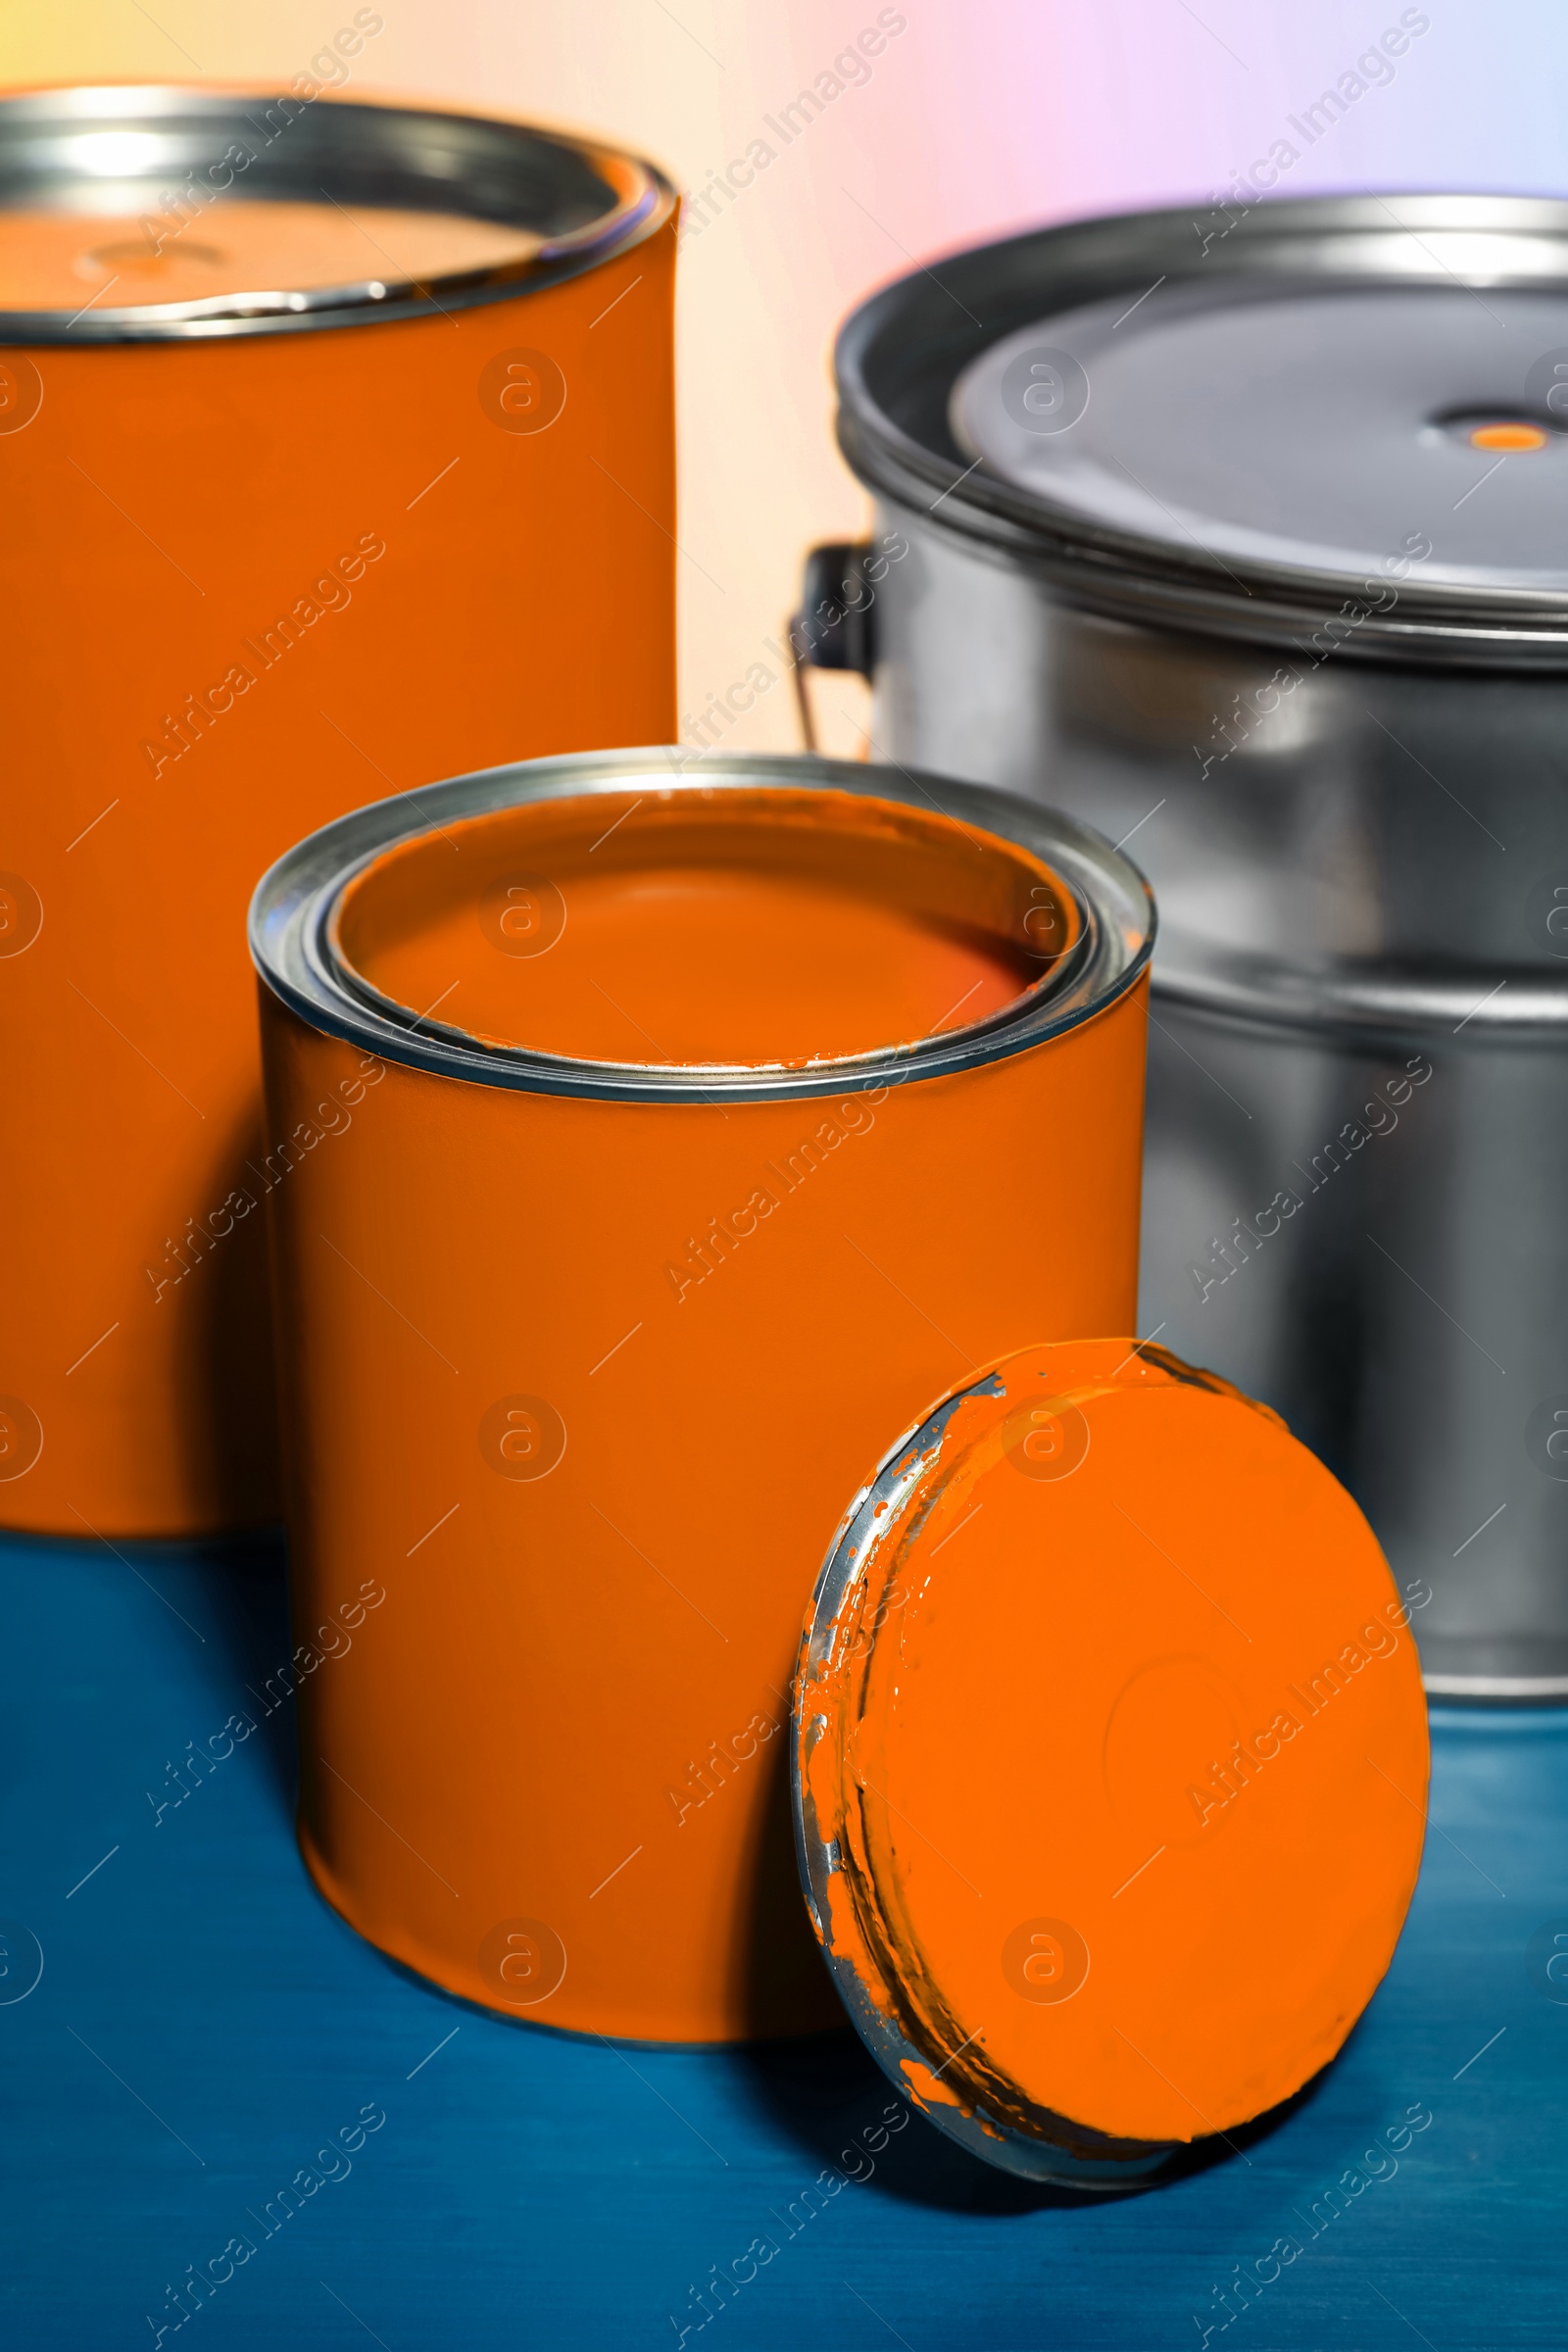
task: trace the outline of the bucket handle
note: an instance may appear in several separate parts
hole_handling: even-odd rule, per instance
[[[818,749],[814,720],[805,680],[806,668],[858,672],[870,679],[875,659],[870,615],[874,593],[865,568],[873,551],[869,542],[821,543],[808,551],[804,567],[800,608],[788,622],[788,636],[794,661],[793,673],[805,749],[814,755]]]

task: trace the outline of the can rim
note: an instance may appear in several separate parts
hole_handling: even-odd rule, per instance
[[[863,2043],[894,2086],[907,2097],[911,2069],[927,2069],[932,2054],[913,2040],[896,2016],[878,2006],[867,1989],[867,1956],[851,1932],[852,1949],[833,1938],[830,1882],[841,1865],[836,1824],[821,1822],[803,1759],[819,1727],[803,1713],[808,1671],[824,1662],[839,1617],[872,1550],[900,1517],[941,1446],[948,1424],[971,1397],[1005,1396],[1004,1374],[1025,1351],[1012,1350],[967,1375],[898,1436],[845,1511],[817,1577],[806,1614],[792,1685],[789,1762],[796,1855],[802,1889],[827,1968]],[[1053,2116],[1050,2135],[1025,2133],[1005,2117],[945,2100],[925,2106],[928,2121],[990,2165],[1035,2181],[1105,2193],[1125,2192],[1172,2166],[1185,2152],[1176,2142],[1117,2140],[1090,2126]],[[1130,1351],[1172,1363],[1164,1349],[1133,1341]],[[1188,1378],[1204,1384],[1215,1377],[1182,1367]]]
[[[835,348],[839,445],[860,481],[938,530],[978,542],[1040,574],[1070,599],[1109,612],[1255,641],[1290,643],[1340,610],[1357,575],[1280,561],[1215,558],[1089,518],[967,464],[946,425],[946,396],[968,362],[1014,331],[1083,303],[1166,282],[1291,274],[1332,283],[1483,284],[1540,290],[1568,280],[1568,201],[1543,197],[1396,191],[1389,194],[1257,199],[1249,206],[1177,207],[1076,220],[958,252],[931,270],[906,273],[858,306],[842,325]],[[1405,575],[1387,601],[1383,580],[1364,583],[1375,601],[1336,658],[1460,661],[1468,666],[1568,666],[1568,590],[1429,584]],[[899,416],[883,395],[901,360],[921,374]],[[1434,237],[1473,248],[1457,267],[1432,250]]]
[[[323,89],[308,100],[267,84],[198,84],[169,80],[38,85],[0,93],[0,182],[8,206],[24,200],[29,184],[56,192],[74,183],[72,165],[60,153],[74,139],[122,132],[189,141],[198,125],[203,145],[196,161],[219,165],[218,144],[227,137],[256,141],[258,109],[291,107],[284,130],[315,118],[316,135],[292,142],[278,159],[251,149],[250,164],[264,167],[246,192],[278,200],[335,197],[323,182],[335,177],[352,202],[422,192],[434,200],[419,208],[495,221],[524,229],[522,178],[532,174],[531,203],[552,192],[567,213],[580,213],[596,185],[605,201],[586,217],[557,227],[527,257],[417,277],[398,270],[311,289],[262,288],[173,303],[112,307],[91,303],[70,317],[63,308],[0,310],[0,346],[211,340],[407,320],[512,299],[575,276],[633,247],[675,217],[677,191],[658,167],[635,156],[511,117],[405,104],[395,98],[345,98]],[[150,185],[175,175],[181,159],[172,159],[151,175]],[[76,165],[81,185],[98,176]],[[118,185],[145,176],[126,172]]]
[[[252,899],[248,925],[251,956],[264,986],[310,1026],[414,1069],[494,1088],[599,1100],[696,1102],[820,1098],[922,1081],[1011,1056],[1065,1033],[1108,1008],[1139,983],[1149,963],[1157,925],[1152,895],[1137,865],[1091,828],[1011,795],[902,768],[786,755],[695,755],[676,746],[557,756],[474,772],[368,805],[305,837],[263,876]],[[332,911],[349,881],[382,854],[452,821],[540,801],[622,792],[640,782],[664,795],[774,787],[840,792],[941,812],[1023,847],[1042,858],[1075,898],[1082,923],[1081,940],[1045,981],[986,1021],[918,1041],[800,1067],[643,1064],[582,1059],[515,1046],[492,1046],[409,1012],[346,970],[329,938]]]

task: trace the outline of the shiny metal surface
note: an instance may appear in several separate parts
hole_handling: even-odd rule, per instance
[[[1428,583],[1408,550],[1362,582],[1258,565],[1229,579],[1206,558],[1080,534],[980,471],[961,484],[941,395],[977,346],[976,329],[913,279],[858,313],[841,344],[844,445],[878,494],[875,540],[901,533],[908,554],[885,569],[859,626],[871,638],[874,756],[984,781],[1071,810],[1138,858],[1159,895],[1162,932],[1153,966],[1142,1328],[1274,1405],[1348,1485],[1369,1515],[1402,1586],[1423,1578],[1433,1597],[1415,1620],[1430,1688],[1455,1696],[1568,1698],[1568,844],[1562,783],[1568,737],[1568,597]],[[1514,284],[1568,280],[1568,207],[1536,200],[1432,197],[1260,205],[1203,249],[1212,217],[1182,214],[1077,225],[943,265],[943,279],[992,334],[1065,304],[1204,266],[1299,270],[1314,247],[1332,270]],[[909,381],[894,395],[900,334]]]
[[[804,1098],[915,1082],[1021,1053],[1097,1015],[1138,983],[1150,958],[1155,910],[1141,872],[1092,830],[1004,793],[861,762],[758,755],[702,758],[672,746],[544,759],[454,779],[359,809],[297,844],[260,880],[250,909],[251,956],[266,984],[309,1024],[393,1060],[484,1085],[615,1100],[701,1101]],[[600,1062],[478,1041],[460,1028],[408,1012],[353,972],[336,950],[333,916],[347,881],[392,845],[469,816],[535,801],[642,790],[652,798],[760,787],[830,790],[942,811],[961,823],[1018,842],[1044,859],[1072,895],[1083,926],[1080,938],[1044,980],[986,1020],[887,1049],[795,1068]]]
[[[1358,580],[1377,573],[1419,516],[1431,541],[1419,577],[1452,591],[1568,591],[1568,563],[1558,519],[1568,492],[1568,289],[1489,288],[1483,303],[1444,285],[1331,281],[1273,272],[1158,286],[1130,310],[1122,293],[1036,322],[987,350],[960,374],[950,403],[950,429],[966,454],[1051,510],[1125,530],[1185,557],[1195,542],[1218,564],[1281,565]]]
[[[954,437],[948,409],[957,377],[991,344],[1050,315],[1122,293],[1130,304],[1161,286],[1245,279],[1443,289],[1475,300],[1483,287],[1559,293],[1568,281],[1568,202],[1547,198],[1418,194],[1313,198],[1211,210],[1186,208],[1074,222],[958,255],[887,287],[849,318],[836,346],[840,442],[853,468],[878,494],[1053,578],[1063,593],[1103,611],[1284,646],[1325,622],[1363,582],[1345,572],[1213,553],[1199,535],[1154,538],[1059,507],[980,467]],[[1380,598],[1344,640],[1342,658],[1557,665],[1568,660],[1568,593],[1544,588],[1422,579],[1418,566],[1404,576],[1396,602]],[[1521,341],[1486,387],[1499,403],[1530,399],[1536,364],[1564,357]]]
[[[1561,798],[1568,680],[1297,660],[1298,687],[1245,736],[1235,724],[1286,664],[1251,646],[1184,637],[1072,609],[1042,584],[889,507],[877,526],[904,530],[911,553],[884,584],[877,612],[875,751],[1049,799],[1120,840],[1151,875],[1163,912],[1152,1012],[1141,1329],[1274,1405],[1357,1495],[1403,1584],[1421,1577],[1435,1597],[1415,1621],[1431,1688],[1451,1694],[1568,1697],[1568,1436],[1550,1455],[1536,1418],[1549,1398],[1568,1398],[1568,830]],[[1401,1103],[1386,1094],[1413,1058],[1433,1071]],[[1255,1229],[1282,1190],[1297,1200],[1270,1236]]]
[[[170,204],[286,201],[455,215],[519,230],[516,260],[427,277],[402,275],[392,257],[368,243],[366,274],[349,283],[305,289],[263,285],[194,301],[117,307],[105,298],[74,310],[0,310],[0,345],[159,340],[286,331],[414,317],[498,300],[579,273],[645,236],[671,218],[675,192],[652,166],[504,120],[286,93],[128,84],[46,89],[0,98],[0,208],[123,216],[130,224],[163,215]]]

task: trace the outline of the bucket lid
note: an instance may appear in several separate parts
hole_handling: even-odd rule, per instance
[[[795,1692],[796,1822],[809,1910],[853,2020],[891,2079],[946,2131],[992,2163],[1031,2178],[1118,2188],[1160,2167],[1183,2144],[1228,2134],[1296,2092],[1338,2050],[1386,1971],[1417,1879],[1429,1767],[1425,1705],[1408,1615],[1366,1520],[1333,1477],[1265,1407],[1151,1345],[1104,1339],[1023,1349],[952,1394],[894,1448],[850,1511],[813,1598]]]
[[[1568,204],[1539,197],[1389,192],[1228,203],[1075,220],[959,253],[883,287],[849,318],[836,344],[840,441],[853,469],[917,530],[984,545],[1077,603],[1117,617],[1268,645],[1332,642],[1334,658],[1558,670],[1568,665],[1568,576],[1546,521],[1568,462],[1560,367],[1568,366]],[[1025,430],[1004,405],[1005,368],[1037,343],[1012,390],[1030,426],[1063,423],[1062,431]]]
[[[1165,286],[1132,307],[1120,296],[1048,317],[999,342],[962,371],[950,410],[955,439],[1002,479],[1088,522],[1222,559],[1339,574],[1357,589],[1419,574],[1431,586],[1568,592],[1568,561],[1558,517],[1568,489],[1568,291],[1490,289],[1484,297],[1462,284],[1334,285],[1306,278]]]
[[[653,168],[615,152],[504,120],[345,99],[331,93],[373,60],[373,31],[347,29],[287,91],[125,85],[44,88],[0,96],[0,345],[227,336],[424,316],[505,298],[572,275],[633,245],[673,216],[674,192]]]

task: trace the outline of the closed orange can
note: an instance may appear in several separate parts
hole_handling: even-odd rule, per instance
[[[302,1749],[300,1842],[317,1886],[361,1934],[454,1992],[526,2020],[648,2040],[716,2042],[825,2026],[841,2014],[801,1901],[790,1836],[788,1694],[804,1607],[845,1508],[895,1432],[968,1370],[1025,1344],[1131,1328],[1135,1297],[1150,896],[1133,866],[1093,833],[1009,796],[861,764],[657,752],[586,755],[472,775],[337,820],[278,862],[252,903],[272,1165],[271,1217]]]
[[[264,1126],[242,916],[256,874],[303,833],[370,797],[400,792],[412,817],[424,782],[460,764],[661,736],[673,727],[672,190],[649,166],[509,122],[332,99],[303,80],[290,95],[125,87],[35,91],[0,99],[0,489],[7,513],[0,566],[13,674],[26,681],[0,717],[6,796],[0,827],[0,1145],[7,1184],[0,1364],[0,1524],[73,1537],[194,1535],[278,1516],[263,1200],[277,1140]],[[382,24],[365,9],[340,38],[357,59]]]

